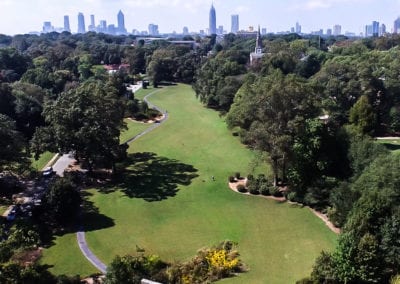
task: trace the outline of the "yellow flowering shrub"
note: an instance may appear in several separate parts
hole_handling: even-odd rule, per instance
[[[209,251],[206,257],[207,260],[211,268],[215,268],[227,270],[231,270],[237,267],[239,263],[239,259],[237,257],[233,258],[230,258],[226,250],[224,249],[214,249]]]

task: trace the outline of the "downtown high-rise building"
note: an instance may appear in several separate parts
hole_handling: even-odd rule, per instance
[[[85,22],[83,13],[80,12],[78,15],[78,28],[77,32],[80,33],[85,33],[86,31],[85,26]]]
[[[379,35],[379,29],[380,25],[379,22],[375,21],[373,21],[372,24],[372,36],[374,37],[378,37]]]
[[[301,34],[302,30],[302,26],[297,22],[296,21],[295,32],[295,33],[300,34]]]
[[[333,35],[336,36],[340,35],[342,34],[341,29],[342,29],[341,25],[335,25],[333,28]]]
[[[399,17],[394,21],[393,32],[393,33],[397,34],[400,33],[400,17]]]
[[[216,20],[216,11],[213,5],[212,3],[212,5],[209,14],[209,33],[210,35],[215,34],[217,33]]]
[[[71,32],[70,26],[69,17],[70,16],[66,15],[64,17],[64,25],[63,30],[67,32]]]
[[[158,26],[158,25],[153,24],[149,24],[148,29],[149,36],[150,35],[159,35]]]
[[[127,32],[127,31],[125,27],[124,15],[121,10],[118,13],[117,17],[118,23],[117,32],[120,34],[126,34]]]
[[[95,15],[91,14],[93,15],[90,15],[90,24],[88,28],[89,31],[96,31],[95,20]]]
[[[237,33],[239,30],[239,15],[231,15],[231,33]]]

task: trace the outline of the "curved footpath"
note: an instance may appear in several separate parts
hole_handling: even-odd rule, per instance
[[[107,267],[101,260],[97,258],[95,254],[90,250],[86,241],[85,234],[84,226],[80,226],[77,233],[77,241],[80,249],[82,253],[88,261],[94,265],[98,270],[105,274]],[[150,103],[147,99],[151,96],[160,91],[161,90],[156,90],[145,96],[143,100],[148,104],[150,109],[151,108],[155,109],[163,114],[163,118],[159,121],[160,123],[155,123],[151,126],[135,136],[125,142],[127,144],[129,144],[160,126],[162,122],[168,119],[168,115],[167,111],[163,110],[157,106]]]

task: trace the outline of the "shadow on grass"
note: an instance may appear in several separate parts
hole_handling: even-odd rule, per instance
[[[125,169],[121,176],[117,179],[116,186],[130,198],[141,198],[149,202],[160,201],[176,195],[179,185],[189,185],[194,178],[199,176],[196,174],[197,170],[193,166],[182,163],[176,160],[158,156],[154,153],[144,152],[146,153],[135,153],[128,156],[127,160],[123,165]]]
[[[400,150],[400,146],[399,144],[389,143],[382,143],[388,150],[393,151]]]
[[[82,209],[82,224],[85,232],[100,230],[106,228],[113,227],[115,224],[114,220],[105,215],[100,213],[98,208],[92,202],[88,200],[92,194],[86,191],[81,192],[83,201],[82,204],[83,208]]]

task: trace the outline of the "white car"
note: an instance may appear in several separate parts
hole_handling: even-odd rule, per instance
[[[42,175],[45,177],[49,177],[53,175],[54,173],[54,171],[52,167],[47,167],[43,170]]]

